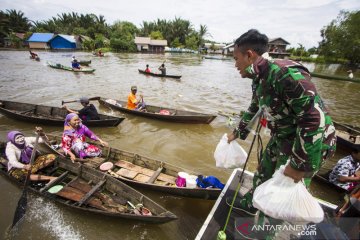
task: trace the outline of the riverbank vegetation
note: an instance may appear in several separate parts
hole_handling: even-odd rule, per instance
[[[134,41],[135,36],[151,37],[154,39],[166,39],[170,47],[181,47],[196,50],[205,42],[205,37],[210,35],[206,25],[200,25],[198,31],[189,20],[176,17],[172,20],[158,19],[151,22],[144,21],[139,28],[131,22],[125,21],[117,21],[112,25],[107,23],[103,15],[71,13],[63,13],[49,19],[41,21],[33,21],[24,16],[24,12],[13,10],[7,10],[5,11],[0,11],[0,38],[8,37],[15,32],[19,32],[31,34],[33,32],[43,32],[58,33],[72,35],[82,35],[91,37],[83,42],[83,47],[87,50],[93,50],[97,48],[110,48],[115,51],[127,51],[129,52],[136,51],[136,47]]]
[[[211,36],[206,25],[201,25],[196,29],[189,20],[176,17],[172,20],[160,19],[153,21],[143,21],[139,28],[129,21],[117,21],[109,25],[103,15],[71,13],[62,13],[50,19],[41,21],[33,21],[27,18],[23,12],[11,9],[9,10],[0,11],[0,40],[7,38],[12,42],[15,47],[21,47],[21,40],[16,37],[13,33],[26,33],[25,36],[29,36],[34,32],[43,32],[58,33],[72,35],[82,35],[90,37],[83,41],[82,45],[85,50],[91,50],[102,48],[113,51],[135,52],[136,48],[134,41],[135,36],[148,37],[161,40],[166,39],[169,47],[178,48],[185,48],[197,50],[206,42],[211,42],[205,38]],[[289,48],[287,51],[291,53],[291,58],[306,61],[322,63],[349,63],[353,65],[360,64],[360,11],[355,11],[351,12],[341,11],[338,16],[320,31],[322,39],[318,46],[307,49],[300,43],[298,47]]]

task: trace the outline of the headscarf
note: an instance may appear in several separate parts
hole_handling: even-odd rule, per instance
[[[75,128],[74,130],[70,125],[70,121],[73,117],[78,116],[76,113],[71,113],[67,114],[67,115],[65,119],[64,126],[64,134],[66,135],[70,135],[74,133],[75,132]]]
[[[24,136],[24,134],[19,131],[10,131],[7,135],[7,139],[14,145],[19,149],[21,150],[20,161],[21,162],[25,164],[29,164],[30,162],[32,152],[33,148],[29,146],[26,146],[25,141],[23,144],[19,144],[15,142],[15,140],[16,136],[20,135]]]

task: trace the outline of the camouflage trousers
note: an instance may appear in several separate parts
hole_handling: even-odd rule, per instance
[[[264,150],[263,155],[256,172],[254,173],[253,182],[253,188],[249,192],[245,194],[241,202],[241,206],[245,209],[249,209],[254,206],[252,206],[252,199],[255,188],[272,177],[273,173],[283,165],[290,159],[290,154],[286,154],[286,150],[285,152],[284,149],[288,148],[283,146],[292,146],[292,141],[289,141],[289,139],[281,139],[274,137],[272,137]],[[332,141],[332,145],[327,145],[320,141],[314,146],[318,150],[313,152],[319,157],[314,157],[311,159],[316,159],[316,162],[310,163],[314,166],[317,166],[312,173],[311,177],[304,178],[304,182],[307,187],[310,185],[312,176],[316,174],[325,160],[330,157],[335,153],[336,147],[335,141]],[[265,220],[265,214],[261,212],[259,218],[258,224],[263,224]],[[269,217],[266,217],[270,223],[278,223],[282,220],[273,219]],[[269,234],[266,239],[273,239],[275,232]]]

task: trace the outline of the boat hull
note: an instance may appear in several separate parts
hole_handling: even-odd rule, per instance
[[[179,123],[205,124],[211,123],[215,119],[216,115],[211,115],[194,112],[178,110],[174,109],[167,108],[148,105],[146,107],[146,112],[134,110],[127,109],[126,106],[127,102],[118,100],[112,100],[117,102],[115,103],[111,103],[104,98],[100,98],[99,103],[107,107],[118,110],[122,112],[139,116],[158,120]],[[168,110],[170,113],[170,115],[166,115],[158,114],[161,110]]]
[[[0,113],[8,117],[21,121],[25,121],[29,123],[41,124],[48,125],[63,126],[65,117],[68,113],[65,109],[61,108],[48,106],[25,103],[10,101],[0,100]],[[86,126],[93,127],[106,127],[117,126],[126,118],[120,117],[116,117],[99,114],[101,120],[91,120],[83,122]]]
[[[138,69],[139,73],[146,75],[157,77],[163,77],[167,78],[180,79],[181,77],[181,75],[165,75],[149,72],[151,73],[147,72],[143,71],[145,70]]]

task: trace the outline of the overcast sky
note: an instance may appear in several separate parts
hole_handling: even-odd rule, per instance
[[[70,0],[0,0],[0,10],[14,9],[23,11],[30,20],[46,20],[60,13],[76,12],[85,14],[92,13],[105,16],[106,21],[110,24],[118,20],[131,22],[140,27],[143,21],[153,21],[159,19],[173,20],[176,16],[190,21],[195,29],[199,30],[199,24],[206,25],[212,36],[211,40],[219,42],[231,42],[249,29],[255,28],[264,33],[270,38],[282,37],[293,46],[298,46],[299,42],[307,48],[317,46],[321,39],[320,30],[336,18],[341,10],[353,11],[360,10],[360,0],[235,0],[224,0],[220,1],[210,0],[104,0],[100,1]]]

